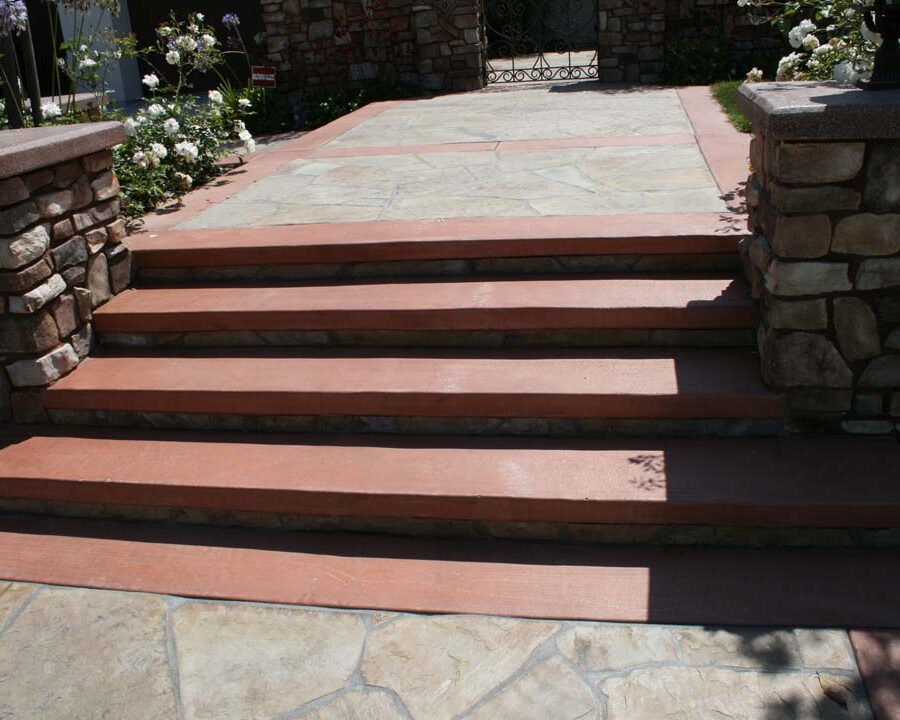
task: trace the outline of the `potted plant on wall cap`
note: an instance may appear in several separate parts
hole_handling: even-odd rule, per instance
[[[865,27],[871,34],[879,36],[880,44],[875,53],[872,73],[870,79],[859,79],[859,86],[867,90],[883,90],[900,88],[900,3],[895,0],[875,0],[874,6],[865,8],[863,16]]]

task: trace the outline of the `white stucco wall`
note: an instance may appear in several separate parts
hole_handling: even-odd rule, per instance
[[[126,58],[119,62],[117,66],[112,68],[109,75],[110,100],[123,105],[142,96],[139,71],[137,61],[132,58]],[[127,2],[121,2],[121,11],[118,17],[110,17],[107,13],[102,17],[102,24],[97,25],[102,13],[96,9],[90,11],[86,18],[86,27],[93,27],[99,30],[108,27],[113,27],[119,35],[128,35],[131,31],[131,23],[129,15]],[[59,6],[60,21],[65,39],[70,40],[74,33],[74,18],[72,13]],[[80,92],[86,88],[79,88]]]

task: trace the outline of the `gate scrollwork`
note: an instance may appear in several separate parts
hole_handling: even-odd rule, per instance
[[[500,83],[597,78],[598,13],[596,0],[484,0],[484,12],[486,43],[486,63],[485,72],[488,83]]]

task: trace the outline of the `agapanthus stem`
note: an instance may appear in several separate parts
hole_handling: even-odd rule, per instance
[[[11,35],[0,36],[0,71],[2,71],[4,92],[6,103],[6,110],[9,123],[12,128],[24,128],[24,118],[22,110],[22,105],[18,82],[18,74],[15,48]]]

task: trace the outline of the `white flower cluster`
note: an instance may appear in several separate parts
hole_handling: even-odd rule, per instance
[[[164,159],[168,156],[168,152],[167,148],[163,144],[156,142],[150,144],[150,152],[152,156],[158,160]]]
[[[875,51],[882,40],[879,35],[870,31],[860,18],[865,6],[871,7],[874,0],[826,0],[806,0],[801,4],[776,0],[735,0],[741,7],[752,6],[758,18],[790,28],[786,37],[793,51],[781,59],[776,77],[780,81],[809,80],[834,80],[844,83],[852,83],[871,70]],[[794,15],[801,9],[808,16],[797,23]]]
[[[42,119],[49,120],[62,116],[62,110],[60,105],[54,102],[49,102],[41,106]]]
[[[751,83],[758,83],[763,82],[764,78],[764,72],[760,69],[754,66],[746,75],[746,82]]]
[[[151,144],[147,151],[140,150],[135,152],[132,158],[133,162],[143,169],[151,167],[158,167],[161,161],[168,156],[168,150],[163,144],[155,142]]]
[[[195,143],[187,141],[182,141],[175,144],[174,148],[176,155],[183,158],[190,163],[196,162],[199,157],[199,148]]]
[[[255,152],[256,147],[256,143],[251,133],[247,129],[245,123],[241,120],[236,120],[233,129],[239,140],[243,142],[246,149],[249,153]]]
[[[803,60],[803,56],[795,52],[791,52],[788,56],[782,57],[778,64],[776,75],[776,80],[780,81],[791,80],[795,78]]]
[[[202,26],[205,16],[201,13],[193,13],[188,16],[187,22],[178,22],[173,16],[170,24],[164,24],[157,28],[157,47],[169,65],[178,67],[180,72],[188,73],[194,70],[207,71],[215,65],[221,58],[216,37],[212,33],[212,28]]]
[[[858,68],[852,62],[844,60],[833,67],[833,79],[840,84],[855,85],[862,75],[863,68]]]
[[[819,46],[819,40],[814,34],[818,29],[815,23],[808,19],[804,19],[801,23],[790,30],[787,37],[792,48],[797,49],[803,48],[808,51],[812,51]]]

